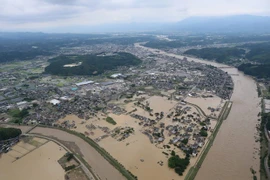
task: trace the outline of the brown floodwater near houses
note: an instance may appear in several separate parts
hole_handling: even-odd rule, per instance
[[[76,150],[76,146],[80,148],[77,149],[78,152],[79,150],[82,155],[82,156],[86,162],[90,165],[94,172],[98,175],[100,179],[104,180],[108,179],[109,180],[123,180],[125,179],[123,175],[113,166],[100,154],[90,145],[85,141],[79,137],[76,136],[72,134],[67,133],[67,132],[56,129],[46,128],[41,127],[37,127],[31,131],[31,133],[35,133],[43,135],[49,137],[53,137],[58,139],[59,140],[68,142],[72,142],[75,146],[71,149],[76,151]]]
[[[221,69],[231,74],[234,84],[234,90],[231,99],[234,102],[230,113],[227,119],[223,123],[210,150],[199,171],[195,179],[198,180],[243,180],[252,179],[252,174],[250,168],[253,168],[257,173],[258,180],[260,176],[259,169],[260,162],[259,149],[260,145],[259,142],[255,142],[255,136],[258,136],[256,126],[258,123],[258,113],[261,111],[260,106],[260,99],[257,94],[257,89],[256,82],[251,77],[247,76],[240,72],[236,68],[230,67],[232,68],[223,68]],[[223,67],[228,65],[219,64],[214,62],[206,61],[196,58],[188,58],[189,61],[200,62],[200,63],[212,65],[216,67]],[[138,44],[134,45],[146,49],[153,52],[178,58],[183,58],[183,56],[172,54],[157,50],[143,47]]]
[[[250,168],[253,168],[257,173],[257,177],[259,177],[259,166],[260,162],[259,157],[259,148],[260,144],[255,142],[256,126],[258,123],[258,118],[257,116],[260,111],[260,100],[257,95],[256,86],[256,82],[251,78],[238,71],[236,68],[225,68],[224,70],[231,74],[234,82],[234,91],[231,98],[233,102],[232,109],[227,119],[223,123],[210,150],[199,171],[195,179],[198,180],[242,180],[252,179]],[[38,127],[31,132],[42,134],[46,136],[53,136],[65,141],[73,142],[78,146],[86,161],[91,165],[95,172],[99,175],[101,179],[124,179],[124,177],[112,166],[97,152],[94,149],[81,139],[75,136],[56,129],[42,128]],[[188,60],[192,60],[196,62],[200,62],[206,64],[210,64],[217,67],[224,67],[225,65],[207,61],[205,61],[195,58],[188,58]],[[172,54],[147,48],[150,51],[182,59],[183,56]]]

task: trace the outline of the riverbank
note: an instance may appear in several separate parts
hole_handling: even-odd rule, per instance
[[[203,151],[194,166],[191,168],[190,169],[185,178],[185,180],[191,180],[195,179],[196,176],[201,166],[209,151],[211,147],[212,146],[216,136],[224,120],[226,120],[229,113],[232,107],[232,102],[228,101],[227,101],[224,106],[218,118],[218,122],[213,132],[209,138],[209,140]]]
[[[270,146],[270,140],[266,126],[267,122],[268,123],[266,118],[264,118],[265,112],[265,104],[264,99],[268,96],[268,92],[265,93],[265,88],[264,84],[262,87],[259,83],[257,84],[258,88],[258,94],[261,98],[261,108],[262,110],[260,114],[260,128],[259,126],[260,134],[260,143],[261,141],[260,156],[261,161],[260,164],[260,179],[262,180],[266,180],[270,177],[269,164]]]
[[[56,144],[56,143],[39,138],[32,138],[30,139],[23,139],[17,144],[7,153],[1,155],[0,159],[0,179],[11,179],[34,180],[38,179],[43,180],[51,179],[60,180],[65,180],[65,172],[64,170],[57,161],[67,152]]]
[[[129,174],[126,175],[126,179],[121,173],[125,170],[120,164],[118,164],[118,170],[115,164],[109,164],[114,162],[112,158],[108,153],[104,152],[100,152],[96,150],[95,143],[88,139],[92,142],[88,142],[87,138],[83,135],[74,131],[63,129],[61,130],[56,128],[50,127],[44,127],[36,126],[33,130],[33,126],[23,126],[13,125],[17,128],[21,128],[25,130],[30,136],[45,137],[56,141],[62,144],[70,150],[74,154],[78,157],[79,161],[80,161],[87,166],[87,169],[89,169],[95,178],[93,179],[113,179],[111,180],[129,179],[131,180],[135,178]],[[1,124],[5,126],[13,127],[12,123],[8,125],[6,124]],[[32,131],[28,132],[29,128]],[[130,172],[125,171],[126,174]],[[99,147],[101,151],[103,149]],[[119,168],[123,168],[120,171]],[[117,163],[116,161],[113,163]]]
[[[58,139],[60,142],[67,146],[67,145],[71,147],[73,153],[78,154],[82,157],[84,158],[80,159],[84,161],[89,165],[96,175],[97,176],[102,179],[114,179],[116,180],[125,179],[123,175],[120,173],[124,173],[124,169],[120,169],[120,168],[124,168],[119,164],[111,164],[114,163],[118,163],[111,158],[109,158],[109,155],[101,149],[97,147],[95,147],[99,145],[95,145],[89,138],[89,140],[83,135],[80,136],[80,134],[73,131],[69,131],[67,130],[63,131],[58,129],[42,127],[37,127],[30,132],[32,134],[41,134],[41,135],[49,137]],[[127,172],[126,171],[124,175],[125,175],[127,179],[135,179]],[[64,132],[67,131],[69,132]]]
[[[143,133],[149,128],[138,124],[141,121],[126,114],[117,115],[110,113],[107,115],[113,119],[118,124],[114,125],[110,124],[105,121],[105,115],[99,115],[90,120],[92,121],[78,118],[74,115],[69,115],[57,122],[59,126],[67,121],[74,124],[74,126],[71,130],[84,134],[95,141],[118,161],[128,170],[138,177],[138,179],[151,179],[153,178],[159,180],[165,179],[169,177],[172,179],[184,179],[185,174],[187,173],[190,167],[192,167],[201,153],[201,149],[204,149],[205,144],[202,144],[196,157],[191,157],[189,165],[181,177],[177,174],[165,164],[168,160],[168,156],[173,149],[180,157],[185,157],[185,154],[175,146],[169,142],[172,137],[170,137],[168,130],[165,129],[163,133],[164,137],[163,142],[155,142],[154,138],[152,144],[148,137]],[[169,100],[165,97],[155,96],[151,96],[141,103],[143,103],[147,101],[153,112],[163,112],[164,116],[157,126],[159,128],[161,123],[165,127],[170,125],[173,126],[177,125],[177,122],[174,122],[166,116],[175,111],[175,108],[179,106],[179,102],[173,100]],[[132,102],[124,104],[119,101],[117,105],[129,112],[137,108],[135,113],[143,117],[152,118],[148,112],[138,107]],[[120,128],[130,128],[134,130],[134,132],[124,139],[120,140],[121,135],[116,135],[115,132]],[[186,108],[190,108],[187,114],[194,115],[193,113],[198,114],[198,118],[205,119],[205,118],[202,114],[206,114],[202,111],[201,113],[195,108],[189,105],[185,105]],[[209,127],[212,129],[216,126],[217,120],[211,119]],[[201,127],[197,122],[195,127],[194,125],[194,132],[198,132]],[[220,105],[218,100],[216,103],[212,103],[212,107],[217,107]],[[193,144],[195,140],[190,139],[188,143]],[[196,102],[196,99],[202,99],[193,97],[193,101]],[[182,130],[181,133],[184,134],[185,130]],[[209,130],[209,136],[212,134]],[[221,111],[217,111],[218,115]],[[209,102],[212,102],[210,97]],[[206,98],[204,101],[208,102]],[[207,137],[206,142],[207,144],[208,138]],[[170,148],[163,148],[168,146]]]
[[[197,175],[196,179],[201,180],[207,180],[218,176],[220,180],[235,179],[244,180],[249,179],[253,176],[250,171],[250,167],[257,172],[259,172],[259,166],[260,162],[259,157],[259,150],[260,146],[259,142],[255,142],[255,137],[258,136],[256,127],[258,123],[257,118],[258,113],[261,111],[259,106],[260,100],[257,94],[257,87],[255,82],[251,77],[247,76],[240,72],[235,68],[226,65],[194,58],[188,58],[188,60],[214,66],[219,68],[231,75],[234,83],[234,90],[231,99],[234,104],[226,121],[224,121],[218,133],[215,141],[204,161]],[[152,52],[181,59],[185,57],[183,56],[177,55],[154,49],[144,47],[139,44],[135,44],[138,48],[142,48]],[[227,68],[221,68],[222,67],[229,67]]]

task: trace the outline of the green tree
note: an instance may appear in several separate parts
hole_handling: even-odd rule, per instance
[[[185,139],[181,141],[182,143],[186,145],[188,143],[188,139]]]
[[[200,133],[201,136],[205,137],[209,136],[208,135],[207,131],[203,130],[201,130]]]
[[[17,137],[22,134],[22,133],[21,129],[13,128],[4,128],[0,127],[0,140],[5,140]]]
[[[107,117],[106,120],[108,123],[115,125],[117,124],[114,120],[113,118],[109,117]]]

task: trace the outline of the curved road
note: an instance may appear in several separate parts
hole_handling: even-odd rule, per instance
[[[120,172],[116,169],[100,154],[90,145],[82,139],[72,134],[67,133],[67,132],[56,129],[40,127],[37,127],[30,132],[31,133],[40,134],[44,136],[55,138],[61,141],[61,143],[65,142],[70,143],[73,148],[70,150],[77,152],[78,152],[84,157],[82,157],[91,167],[95,173],[96,174],[103,180],[120,180],[125,179]]]
[[[64,145],[58,141],[54,139],[50,138],[49,138],[46,136],[39,135],[35,134],[24,134],[27,136],[36,137],[44,139],[46,139],[55,143],[64,148],[67,152],[72,153],[74,152],[71,151]],[[79,162],[82,169],[90,180],[92,180],[96,179],[93,175],[84,164],[82,161],[75,156],[73,157]]]
[[[33,136],[37,136],[44,137],[48,139],[53,140],[57,143],[62,145],[67,149],[74,153],[78,154],[79,153],[82,157],[91,167],[92,172],[86,171],[86,174],[90,177],[94,177],[90,174],[93,172],[99,179],[104,180],[123,180],[126,178],[114,167],[90,145],[85,141],[79,137],[61,130],[57,129],[41,127],[36,127],[32,129],[34,127],[30,126],[21,126],[8,124],[0,124],[9,127],[14,127],[22,129],[23,133],[28,133],[25,135],[29,135],[34,134]],[[87,167],[83,166],[81,166],[85,168]],[[27,131],[32,130],[29,132]]]
[[[256,84],[254,80],[240,72],[235,68],[220,64],[195,58],[188,58],[189,61],[193,61],[211,65],[218,67],[229,67],[221,69],[231,74],[238,74],[239,76],[231,76],[234,83],[234,90],[231,99],[234,103],[227,119],[223,123],[210,150],[199,171],[196,177],[199,180],[207,180],[211,179],[218,180],[245,180],[253,178],[250,169],[251,167],[258,173],[260,161],[259,156],[259,142],[256,143],[254,136],[257,136],[256,126],[258,117],[257,116],[260,111],[260,100],[258,97]],[[126,179],[91,146],[87,142],[76,136],[60,130],[47,128],[38,127],[31,131],[31,132],[58,139],[62,142],[74,143],[74,150],[80,151],[84,158],[91,166],[101,179],[116,180]],[[135,44],[136,48],[142,48],[157,54],[161,54],[172,57],[183,59],[183,56],[177,55],[154,49],[148,48]],[[76,147],[80,147],[77,150]]]

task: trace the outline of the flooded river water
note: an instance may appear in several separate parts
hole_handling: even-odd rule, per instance
[[[260,162],[259,155],[259,142],[255,143],[256,125],[259,121],[257,116],[260,111],[260,99],[257,95],[257,90],[256,82],[251,78],[238,71],[236,68],[230,67],[232,68],[223,68],[221,69],[231,74],[234,84],[234,90],[231,99],[233,103],[232,109],[227,119],[223,123],[210,150],[199,171],[195,179],[198,180],[243,180],[252,179],[250,168],[252,168],[257,172],[257,176],[259,180],[259,166]],[[134,44],[157,54],[161,54],[182,59],[183,56],[172,54],[157,50],[140,46],[139,44]],[[224,67],[225,65],[193,58],[188,58],[189,61],[193,61],[211,65],[218,67]]]
[[[231,74],[234,84],[234,90],[231,99],[233,103],[232,109],[227,119],[223,123],[210,150],[197,175],[196,180],[243,180],[252,179],[250,168],[253,168],[257,173],[257,177],[259,177],[259,166],[260,162],[259,157],[259,143],[255,143],[256,125],[259,121],[257,116],[260,111],[260,100],[257,95],[256,86],[255,81],[251,78],[238,71],[236,68],[231,67],[221,69]],[[31,132],[42,134],[46,136],[53,136],[63,141],[67,141],[74,142],[75,145],[79,147],[80,152],[83,154],[84,158],[92,167],[96,173],[100,175],[101,179],[116,179],[114,180],[124,179],[124,177],[87,143],[81,139],[73,135],[58,130],[38,127]],[[140,46],[140,47],[146,49],[155,53],[183,59],[183,56],[168,53],[161,51]],[[216,67],[224,67],[225,65],[193,58],[188,58],[188,60],[212,65]]]

